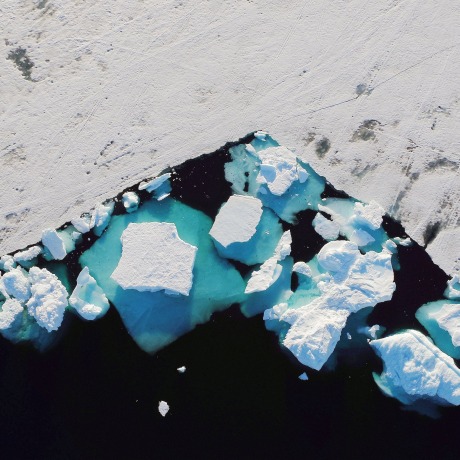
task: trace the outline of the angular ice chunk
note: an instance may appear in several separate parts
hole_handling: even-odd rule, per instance
[[[318,212],[312,222],[315,231],[327,241],[335,240],[338,238],[340,227],[337,223],[328,219]]]
[[[163,200],[165,198],[170,194],[171,190],[171,186],[169,180],[171,177],[171,173],[166,173],[150,181],[144,182],[139,185],[138,190],[147,190],[147,192],[154,194],[155,198],[159,201]]]
[[[124,230],[121,239],[123,247],[122,257],[117,267],[110,277],[124,289],[135,289],[139,291],[148,291],[153,292],[161,290],[176,294],[189,295],[193,280],[193,269],[197,247],[191,245],[180,239],[175,224],[160,222],[151,222],[138,224],[132,223]]]
[[[18,300],[9,298],[6,299],[1,307],[0,314],[0,330],[2,331],[10,328],[18,316],[23,312],[24,308]]]
[[[232,195],[229,199],[221,208],[211,229],[210,234],[214,240],[221,244],[225,248],[234,243],[241,243],[249,241],[255,233],[262,215],[262,204],[260,200],[254,197],[239,195]]]
[[[160,401],[159,404],[158,409],[160,414],[164,417],[165,417],[169,410],[169,406],[167,402],[163,401]]]
[[[446,291],[445,289],[444,295],[446,298],[456,300],[456,299],[460,300],[460,282],[459,275],[455,274],[454,274],[452,278],[448,281]]]
[[[88,214],[83,214],[82,216],[71,220],[71,224],[75,227],[77,231],[83,234],[89,232],[89,231],[92,227],[91,226],[91,216]]]
[[[177,371],[180,373],[185,373],[186,369],[186,367],[184,366],[180,366],[182,367],[177,368]]]
[[[360,229],[355,229],[350,236],[350,241],[354,243],[358,246],[360,247],[365,246],[375,241],[375,237],[374,239],[369,233],[364,230]]]
[[[410,404],[421,398],[460,406],[460,370],[456,366],[453,359],[437,348],[428,338],[418,331],[414,330],[407,331],[369,342],[371,346],[384,362],[384,372],[379,376],[374,373],[374,379],[382,391],[389,396],[395,397],[405,404]]]
[[[354,207],[354,214],[352,218],[353,220],[361,225],[365,225],[373,230],[377,230],[381,226],[383,219],[383,215],[385,214],[385,210],[375,201],[371,200],[368,204],[357,202]]]
[[[42,232],[42,238],[41,240],[43,244],[50,252],[52,257],[57,260],[61,260],[65,258],[67,254],[64,241],[60,236],[56,230],[50,228],[46,229]]]
[[[29,272],[30,289],[32,294],[26,305],[27,305],[28,313],[36,320],[38,324],[49,332],[58,329],[62,322],[65,309],[68,303],[67,300],[68,294],[66,289],[56,276],[46,269],[41,269],[37,267],[32,267]]]
[[[257,181],[262,184],[266,184],[271,193],[275,195],[280,196],[286,192],[293,182],[299,179],[297,168],[297,159],[294,153],[285,147],[280,146],[278,147],[272,147],[258,152],[258,156],[261,161],[260,169]]]
[[[303,381],[307,381],[308,379],[308,377],[306,373],[304,371],[298,378]]]
[[[254,137],[262,141],[265,141],[268,133],[264,131],[257,131],[254,133]]]
[[[443,351],[453,358],[460,359],[460,302],[456,302],[447,300],[438,301],[427,303],[417,310],[416,317],[427,330],[433,339],[436,345]]]
[[[307,277],[311,277],[312,275],[312,271],[310,267],[305,262],[299,261],[294,264],[293,268],[293,272],[295,272],[302,275]]]
[[[5,270],[3,271],[8,271],[16,267],[16,263],[13,256],[9,255],[5,255],[0,258],[0,269]]]
[[[100,236],[108,225],[114,208],[114,203],[115,202],[111,201],[105,204],[98,204],[92,212],[90,224],[90,228],[93,228],[94,235]]]
[[[122,199],[123,205],[128,213],[135,212],[138,208],[140,200],[138,195],[134,192],[127,192],[123,194]]]
[[[290,231],[286,231],[282,236],[276,248],[273,256],[262,264],[259,270],[256,270],[252,273],[245,290],[245,294],[263,291],[267,289],[277,280],[281,273],[282,267],[278,262],[284,260],[286,256],[290,254],[292,239]]]
[[[31,294],[30,287],[30,283],[26,272],[21,268],[17,267],[4,274],[0,279],[0,291],[3,291],[2,286],[7,296],[12,296],[18,300],[22,302],[26,302],[30,298]]]
[[[96,281],[89,273],[88,267],[84,267],[77,278],[77,284],[69,299],[69,303],[78,313],[82,318],[89,320],[93,320],[104,315],[107,311],[109,307],[109,303],[102,289],[98,286]]]
[[[23,251],[18,252],[14,254],[14,260],[19,263],[26,262],[28,262],[32,260],[40,255],[43,249],[39,246],[33,246]]]

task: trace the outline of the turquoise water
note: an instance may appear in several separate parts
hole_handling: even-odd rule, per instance
[[[129,333],[141,348],[150,353],[157,351],[192,329],[198,324],[208,321],[213,312],[222,310],[234,303],[240,302],[244,297],[245,284],[241,276],[233,266],[219,256],[208,233],[212,225],[211,219],[202,213],[171,198],[167,198],[159,202],[153,199],[140,206],[137,212],[113,217],[107,230],[80,258],[81,266],[88,266],[90,272],[119,313]],[[122,248],[120,237],[129,223],[142,223],[144,222],[170,222],[176,225],[179,237],[186,242],[198,247],[193,272],[193,285],[189,296],[170,296],[162,292],[141,292],[131,289],[124,290],[110,278],[120,259]]]

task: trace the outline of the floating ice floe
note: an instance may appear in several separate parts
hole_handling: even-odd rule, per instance
[[[87,213],[80,216],[82,217],[75,218],[71,220],[71,224],[74,226],[77,231],[83,234],[89,232],[92,227],[91,226],[91,214]]]
[[[337,239],[339,235],[340,226],[335,222],[328,219],[318,212],[312,222],[315,231],[327,241],[331,241]]]
[[[177,294],[188,295],[192,286],[193,278],[193,269],[197,248],[180,239],[175,225],[171,223],[164,223],[153,222],[137,224],[131,222],[121,236],[123,249],[121,260],[111,277],[124,289],[135,289],[139,291],[148,291],[152,292],[163,290],[171,294]]]
[[[180,373],[185,373],[186,369],[186,367],[184,366],[180,366],[182,367],[177,368],[177,371]]]
[[[24,269],[18,267],[12,269],[1,277],[0,278],[0,293],[1,291],[6,298],[11,296],[15,298],[21,302],[25,302],[29,299],[31,295],[30,284],[27,273]]]
[[[29,314],[37,321],[38,325],[44,328],[49,332],[58,329],[62,322],[65,309],[68,304],[67,300],[68,294],[66,289],[56,275],[53,274],[47,270],[36,267],[32,267],[29,271],[29,277],[31,296],[26,305]]]
[[[308,376],[305,372],[301,374],[301,376],[300,374],[298,378],[303,381],[307,381],[308,380]]]
[[[437,346],[444,352],[453,358],[460,359],[460,302],[456,302],[451,300],[441,300],[439,301],[431,302],[424,305],[416,311],[416,317],[427,330]]]
[[[4,302],[0,311],[0,332],[10,328],[19,315],[22,314],[24,309],[21,303],[17,299],[11,298],[7,298]]]
[[[164,401],[160,401],[158,407],[159,412],[164,418],[170,409],[168,403]]]
[[[141,183],[138,188],[140,190],[145,190],[150,193],[153,193],[156,199],[160,201],[169,196],[171,190],[171,186],[169,182],[171,177],[171,173],[166,173],[150,181],[144,182]]]
[[[134,192],[127,192],[122,195],[122,199],[123,205],[127,212],[131,213],[137,210],[140,202],[139,196]]]
[[[384,369],[381,375],[374,374],[374,378],[377,384],[384,393],[399,400],[405,404],[411,404],[420,399],[427,399],[437,403],[460,405],[460,369],[455,366],[454,360],[440,350],[423,334],[414,330],[407,331],[369,342],[371,346],[384,362]]]
[[[255,233],[262,215],[262,204],[260,200],[256,198],[248,196],[233,195],[229,199],[221,208],[215,220],[210,232],[212,238],[225,248],[234,243],[241,243],[248,242]]]
[[[96,280],[91,276],[87,267],[84,267],[77,278],[77,284],[69,299],[70,306],[74,308],[81,317],[87,320],[93,320],[102,316],[106,313],[109,307],[109,303],[103,291],[97,284]]]
[[[8,271],[16,267],[16,261],[15,261],[13,256],[9,255],[5,255],[0,258],[0,269],[6,271]]]
[[[53,258],[57,260],[61,260],[65,258],[67,254],[64,241],[55,229],[45,229],[42,234],[42,242],[45,247],[49,252]]]

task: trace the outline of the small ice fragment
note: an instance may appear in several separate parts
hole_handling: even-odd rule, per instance
[[[83,234],[88,232],[91,228],[91,216],[88,214],[83,214],[82,216],[71,220],[71,224],[74,226],[77,231]]]
[[[262,141],[265,141],[268,133],[264,131],[257,131],[254,133],[254,137]]]
[[[59,235],[56,230],[49,228],[43,231],[41,240],[44,245],[49,251],[54,259],[61,260],[65,258],[67,254],[64,241]]]
[[[95,235],[100,236],[108,225],[114,208],[114,203],[115,202],[111,201],[105,204],[98,204],[93,211],[91,217],[90,226],[93,230]]]
[[[65,310],[68,304],[67,300],[68,294],[65,287],[57,277],[46,269],[41,269],[37,267],[32,267],[29,272],[29,280],[31,284],[31,296],[27,303],[28,313],[37,320],[38,325],[44,328],[49,332],[58,329],[62,322]]]
[[[16,263],[12,255],[5,255],[0,258],[0,269],[1,269],[5,271],[9,271],[14,268],[16,267]]]
[[[308,380],[308,376],[307,376],[306,372],[303,372],[298,378],[303,381],[307,381]]]
[[[358,329],[358,333],[360,333],[367,336],[368,338],[375,339],[379,338],[384,332],[386,328],[378,325],[374,325],[371,327],[363,327]]]
[[[454,274],[451,280],[448,281],[446,290],[444,292],[444,296],[449,299],[456,300],[456,299],[460,300],[460,281],[459,276],[458,274]]]
[[[321,213],[317,213],[315,217],[312,222],[315,231],[327,241],[335,240],[338,238],[340,227],[337,223],[326,218]]]
[[[151,193],[157,189],[167,181],[171,178],[171,173],[165,173],[150,181],[141,183],[138,188],[140,190],[145,190],[150,193]]]
[[[177,371],[180,373],[185,373],[186,369],[186,367],[184,366],[180,366],[182,367],[177,368]]]
[[[197,248],[185,242],[179,237],[175,224],[162,222],[151,222],[149,223],[130,223],[121,236],[122,246],[122,256],[111,277],[115,281],[124,289],[135,289],[139,291],[154,291],[165,290],[169,293],[181,294],[188,297],[193,281],[193,269]]]
[[[312,272],[310,267],[305,262],[301,261],[294,263],[293,270],[293,272],[303,275],[307,277],[311,277],[312,276]]]
[[[163,401],[160,401],[159,404],[158,409],[160,414],[164,417],[165,417],[169,410],[169,406],[167,402]]]
[[[250,196],[236,195],[232,195],[225,204],[221,208],[209,233],[211,237],[223,246],[227,247],[231,244],[236,242],[240,243],[249,241],[256,232],[256,228],[262,216],[262,204],[260,200]]]
[[[26,262],[30,261],[35,258],[42,252],[42,248],[39,246],[33,246],[23,251],[17,252],[14,256],[14,260],[17,262]]]
[[[122,195],[122,199],[123,205],[128,213],[134,212],[138,207],[140,200],[138,195],[134,192],[127,192]]]
[[[396,244],[401,246],[408,247],[412,245],[413,243],[411,239],[409,238],[404,238],[396,237],[392,239]]]
[[[298,179],[300,183],[303,183],[308,179],[309,175],[307,171],[300,165],[297,165],[297,167]]]
[[[347,338],[348,340],[352,340],[352,337],[350,333],[347,333]]]

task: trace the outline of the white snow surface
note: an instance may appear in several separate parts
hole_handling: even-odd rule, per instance
[[[209,233],[215,241],[226,247],[233,243],[241,243],[249,241],[256,231],[256,228],[262,215],[262,203],[259,199],[250,196],[236,195],[232,195],[228,200],[220,209]]]
[[[460,60],[458,5],[454,2],[437,2],[434,15],[432,2],[369,1],[291,0],[287,9],[285,0],[258,2],[128,2],[120,0],[103,0],[91,3],[54,0],[41,9],[38,1],[2,0],[0,18],[2,57],[22,48],[34,66],[25,77],[12,59],[5,59],[0,78],[0,127],[0,167],[4,192],[0,196],[0,254],[10,253],[39,241],[42,228],[56,228],[114,194],[187,159],[213,150],[252,131],[265,130],[308,162],[336,187],[365,202],[375,200],[402,222],[410,236],[423,245],[426,227],[440,221],[440,230],[426,250],[448,274],[459,268],[460,240],[459,120],[460,98],[458,83]],[[330,148],[320,149],[322,140],[327,138]]]
[[[284,232],[279,241],[275,250],[274,255],[264,262],[259,269],[252,272],[245,289],[245,294],[264,291],[268,289],[278,278],[282,270],[282,266],[277,262],[284,260],[290,253],[291,250],[292,238],[289,230]]]
[[[54,259],[58,260],[62,260],[66,257],[67,253],[63,239],[59,236],[58,232],[54,229],[51,228],[43,230],[41,240],[43,244],[49,251]]]
[[[122,255],[118,265],[111,276],[123,289],[135,289],[139,291],[154,291],[164,290],[168,293],[188,295],[193,284],[193,269],[197,248],[181,240],[174,223],[154,222],[148,223],[130,223],[121,236],[122,246]]]
[[[371,251],[362,255],[357,246],[350,242],[341,240],[327,243],[318,254],[318,261],[321,267],[328,272],[314,277],[321,294],[305,305],[294,309],[288,309],[282,304],[266,311],[263,319],[278,319],[291,325],[282,343],[296,356],[301,363],[317,370],[323,366],[335,348],[349,315],[367,307],[372,307],[381,302],[390,300],[395,289],[394,278],[391,262],[391,253],[385,251],[378,253]]]
[[[312,222],[314,228],[317,233],[326,240],[329,241],[335,240],[338,238],[340,227],[337,223],[326,218],[321,213],[317,213],[315,217]]]
[[[96,280],[90,275],[88,267],[84,267],[77,278],[77,284],[69,299],[69,303],[78,313],[82,318],[89,320],[93,320],[105,314],[109,307],[109,303],[102,289],[97,284]]]
[[[388,392],[404,402],[409,403],[418,398],[438,398],[455,405],[460,405],[460,369],[456,367],[454,360],[436,347],[431,340],[418,331],[411,330],[369,342],[384,362],[384,371],[380,377],[382,381],[381,389]]]
[[[46,269],[41,269],[37,267],[32,267],[29,271],[29,277],[31,296],[26,305],[29,314],[34,317],[38,324],[49,332],[58,329],[62,322],[65,310],[68,304],[67,300],[68,294],[66,289],[57,277]]]
[[[169,410],[169,406],[167,402],[163,401],[160,401],[159,404],[158,409],[160,413],[163,417],[165,417]]]

